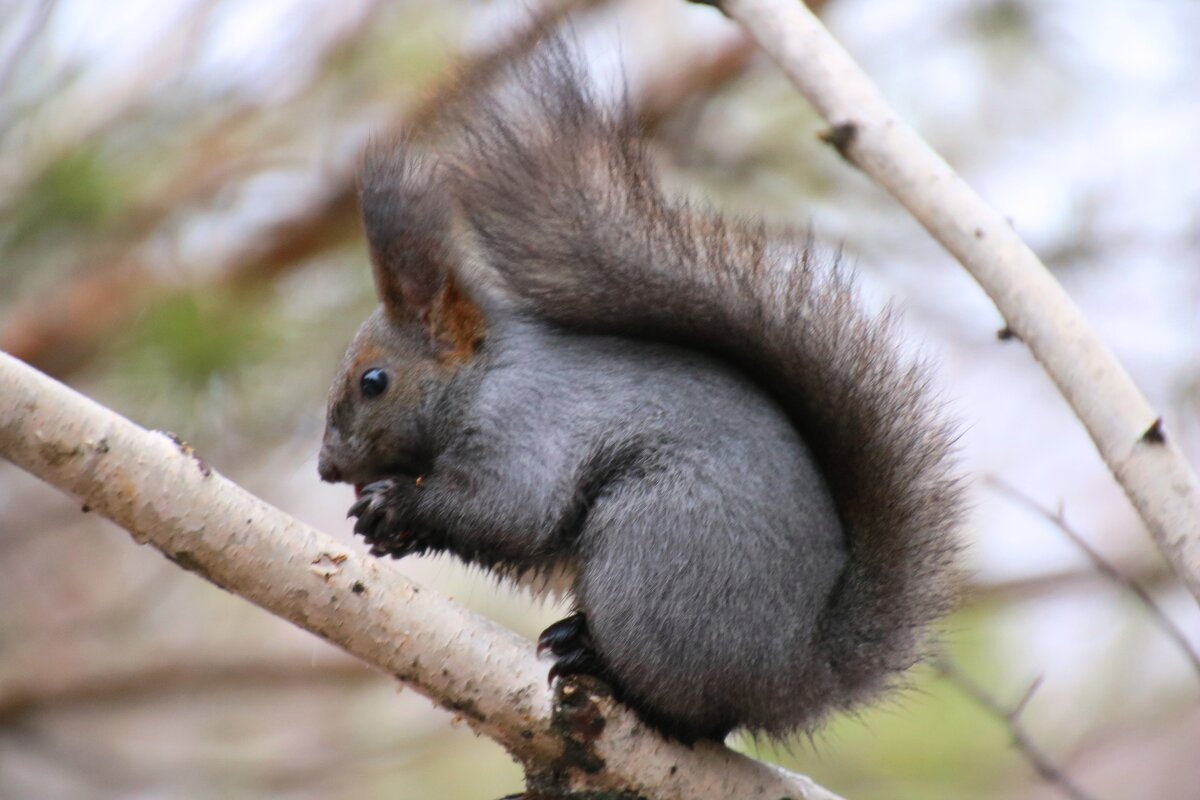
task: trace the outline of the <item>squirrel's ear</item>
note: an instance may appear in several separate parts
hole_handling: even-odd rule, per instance
[[[425,163],[401,140],[371,142],[366,151],[360,175],[360,205],[372,263],[377,293],[389,316],[398,321],[409,321],[415,316],[427,316],[446,275],[451,257],[452,211],[448,194],[435,182],[432,166]]]
[[[447,273],[441,291],[436,295],[429,315],[424,319],[432,341],[444,359],[454,362],[467,361],[475,352],[484,339],[486,330],[486,319],[481,309],[462,289],[452,273]]]
[[[370,144],[366,151],[360,178],[360,200],[377,292],[388,317],[399,323],[418,321],[428,328],[433,345],[450,357],[468,357],[483,339],[485,317],[480,309],[465,293],[453,276],[461,258],[454,240],[454,207],[447,189],[435,174],[435,166],[415,155],[403,140]]]

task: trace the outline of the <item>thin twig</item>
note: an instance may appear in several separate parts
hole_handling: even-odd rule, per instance
[[[1086,555],[1099,573],[1134,596],[1157,626],[1175,643],[1189,662],[1196,675],[1200,679],[1200,657],[1183,632],[1155,601],[1148,591],[1135,580],[1124,573],[1095,550],[1082,535],[1066,522],[1064,508],[1053,512],[999,479],[990,477],[985,480],[992,488],[1012,501],[1039,515],[1054,525]]]
[[[992,580],[981,580],[972,585],[968,594],[970,602],[982,605],[1034,600],[1044,596],[1070,591],[1092,590],[1107,583],[1105,578],[1088,565],[1069,567],[1050,572]],[[1149,591],[1168,585],[1177,585],[1177,579],[1164,564],[1132,564],[1121,569]]]
[[[1008,709],[981,685],[969,676],[955,663],[946,657],[933,662],[936,670],[965,695],[999,721],[1009,730],[1012,742],[1042,779],[1055,787],[1064,795],[1075,800],[1093,800],[1092,796],[1082,790],[1051,759],[1034,741],[1020,719],[1023,712],[1042,681],[1040,677],[1033,681],[1018,703]]]

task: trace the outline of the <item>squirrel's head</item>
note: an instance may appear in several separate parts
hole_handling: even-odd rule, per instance
[[[482,311],[461,286],[457,273],[463,258],[454,241],[454,213],[451,198],[435,177],[435,168],[412,157],[400,141],[369,148],[362,172],[360,198],[380,307],[363,323],[344,357],[330,392],[319,470],[322,480],[360,485],[394,474],[419,475],[431,457],[429,423],[447,386],[462,368],[470,364],[483,340],[486,324]]]

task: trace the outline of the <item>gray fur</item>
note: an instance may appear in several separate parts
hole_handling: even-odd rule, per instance
[[[514,70],[516,96],[484,98],[454,113],[461,138],[445,157],[447,189],[474,235],[482,277],[471,284],[488,317],[484,345],[470,362],[449,369],[424,342],[429,336],[391,311],[366,322],[331,393],[322,476],[361,483],[401,472],[426,475],[421,487],[400,481],[386,501],[394,506],[394,528],[416,531],[426,546],[507,572],[547,571],[567,561],[576,568],[575,602],[586,615],[595,648],[621,695],[650,721],[681,738],[721,737],[734,727],[774,735],[812,728],[829,712],[867,702],[921,656],[929,624],[948,609],[953,587],[954,531],[962,510],[951,458],[953,432],[928,384],[927,369],[901,361],[891,318],[872,319],[858,309],[849,279],[836,265],[818,265],[810,247],[767,239],[761,231],[662,197],[628,111],[595,103],[576,59],[561,42],[552,42]],[[395,376],[387,395],[369,401],[355,394],[366,348]],[[398,260],[375,267],[385,305]],[[424,173],[402,168],[402,148],[387,163],[394,179]],[[364,210],[374,248],[379,208]],[[462,265],[438,266],[465,281]]]

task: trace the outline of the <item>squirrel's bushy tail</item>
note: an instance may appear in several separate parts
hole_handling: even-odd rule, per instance
[[[622,103],[599,103],[577,58],[562,40],[552,40],[514,70],[507,88],[456,112],[463,139],[450,164],[454,194],[476,236],[486,270],[494,270],[514,305],[528,313],[572,329],[666,340],[717,354],[746,370],[778,399],[813,451],[829,483],[844,529],[849,562],[823,616],[821,645],[835,682],[830,705],[846,708],[873,695],[921,657],[929,624],[949,608],[954,582],[955,527],[961,516],[961,491],[952,471],[953,426],[947,421],[924,367],[901,359],[892,315],[868,316],[858,307],[849,275],[835,263],[819,263],[810,242],[782,242],[768,237],[760,226],[743,224],[662,196],[636,121]]]

